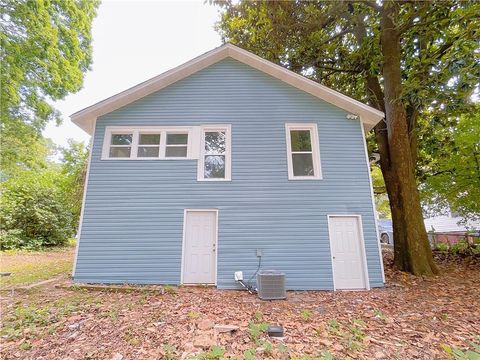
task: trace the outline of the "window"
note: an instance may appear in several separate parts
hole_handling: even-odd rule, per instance
[[[231,178],[231,153],[230,149],[231,145],[230,132],[230,126],[204,126],[202,129],[201,152],[198,170],[198,180],[213,181],[229,181]]]
[[[160,143],[161,133],[139,133],[139,143],[137,153],[137,157],[142,158],[158,158],[160,153]]]
[[[158,127],[154,126],[140,127],[131,127],[111,126],[106,128],[102,155],[102,159],[125,160],[131,159],[142,160],[165,159],[186,159],[195,157],[191,153],[190,135],[194,127]]]
[[[188,143],[188,133],[167,132],[166,149],[165,153],[165,157],[174,157],[183,158],[187,157]]]
[[[319,150],[318,139],[318,133],[316,124],[286,124],[287,147],[288,155],[288,178],[291,180],[296,180],[321,179],[321,174]]]
[[[109,152],[109,157],[114,158],[130,158],[131,154],[133,135],[132,133],[112,133],[111,138]]]

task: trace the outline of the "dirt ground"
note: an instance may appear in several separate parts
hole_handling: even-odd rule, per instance
[[[480,343],[480,267],[478,262],[444,262],[440,264],[442,276],[425,280],[390,270],[388,254],[386,264],[387,283],[385,288],[359,292],[289,292],[287,301],[263,301],[244,291],[228,291],[202,287],[164,288],[163,293],[138,290],[132,292],[114,291],[89,291],[76,287],[72,289],[59,288],[52,284],[26,292],[3,292],[1,301],[2,309],[2,359],[163,359],[197,358],[254,359],[448,359],[450,351],[465,351]],[[284,327],[285,337],[280,340],[268,337],[264,332],[266,324],[279,324]],[[240,327],[235,332],[222,333],[211,328],[215,325],[234,325]],[[60,284],[68,285],[66,277]]]

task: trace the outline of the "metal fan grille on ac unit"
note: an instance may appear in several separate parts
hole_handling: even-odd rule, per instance
[[[259,298],[265,300],[270,300],[285,299],[286,297],[285,278],[285,274],[281,272],[273,270],[266,270],[260,271],[257,275],[257,289]]]

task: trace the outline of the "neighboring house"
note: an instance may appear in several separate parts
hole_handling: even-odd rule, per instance
[[[441,242],[449,244],[453,244],[465,238],[468,233],[468,236],[479,238],[480,234],[480,222],[474,222],[470,221],[463,225],[461,217],[455,217],[450,214],[448,215],[440,216],[424,219],[425,226],[432,244],[435,243]],[[379,219],[377,220],[381,243],[390,244],[394,244],[392,220],[386,219]]]
[[[243,271],[246,280],[254,274],[261,259],[261,268],[284,271],[288,289],[361,289],[384,286],[384,275],[374,213],[373,199],[364,134],[384,117],[383,113],[232,45],[227,44],[147,81],[72,115],[73,122],[92,135],[92,145],[76,260],[73,273],[74,281],[90,283],[187,284],[211,284],[221,288],[237,288],[234,278],[234,271]]]
[[[465,224],[460,217],[449,214],[425,219],[425,223],[426,229],[429,234],[429,237],[432,243],[437,243],[441,242],[449,244],[454,244],[466,238],[466,236],[474,236],[478,238],[480,235],[480,222],[467,221]]]

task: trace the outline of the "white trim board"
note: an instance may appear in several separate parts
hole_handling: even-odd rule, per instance
[[[236,46],[227,43],[193,59],[179,66],[108,98],[71,115],[71,120],[90,135],[93,131],[93,125],[97,117],[104,115],[120,108],[170,85],[228,57],[232,58],[254,68],[325,101],[359,117],[365,128],[368,131],[384,118],[384,113],[334,90],[313,81]]]
[[[75,252],[73,265],[72,272],[72,276],[74,279],[75,275],[77,262],[80,242],[81,237],[81,233],[84,215],[86,199],[87,192],[89,179],[90,170],[95,136],[95,128],[96,118],[93,126],[93,130],[90,141],[90,146],[88,158],[88,162],[87,169],[85,177],[84,190],[82,200],[82,204],[77,236],[77,242]]]
[[[337,290],[335,282],[335,272],[333,264],[332,243],[332,235],[331,228],[330,219],[336,217],[352,217],[357,218],[358,222],[359,230],[359,237],[361,248],[361,255],[363,271],[364,271],[365,289],[351,289],[352,291],[361,290],[370,290],[370,281],[368,271],[368,265],[367,261],[363,230],[363,223],[361,215],[353,214],[328,214],[327,219],[329,239],[330,249],[330,255],[332,270],[332,274],[333,290],[335,291]],[[344,290],[343,288],[338,290]],[[349,288],[345,290],[350,290]]]
[[[365,135],[365,131],[362,126],[361,132],[362,130],[362,139],[364,147],[366,163],[368,173],[369,177],[369,181],[370,193],[374,218],[375,231],[376,235],[380,264],[382,275],[382,280],[385,285],[385,276],[383,258],[381,247],[379,232],[377,217],[377,213],[374,196],[372,176],[369,161],[367,145]]]

